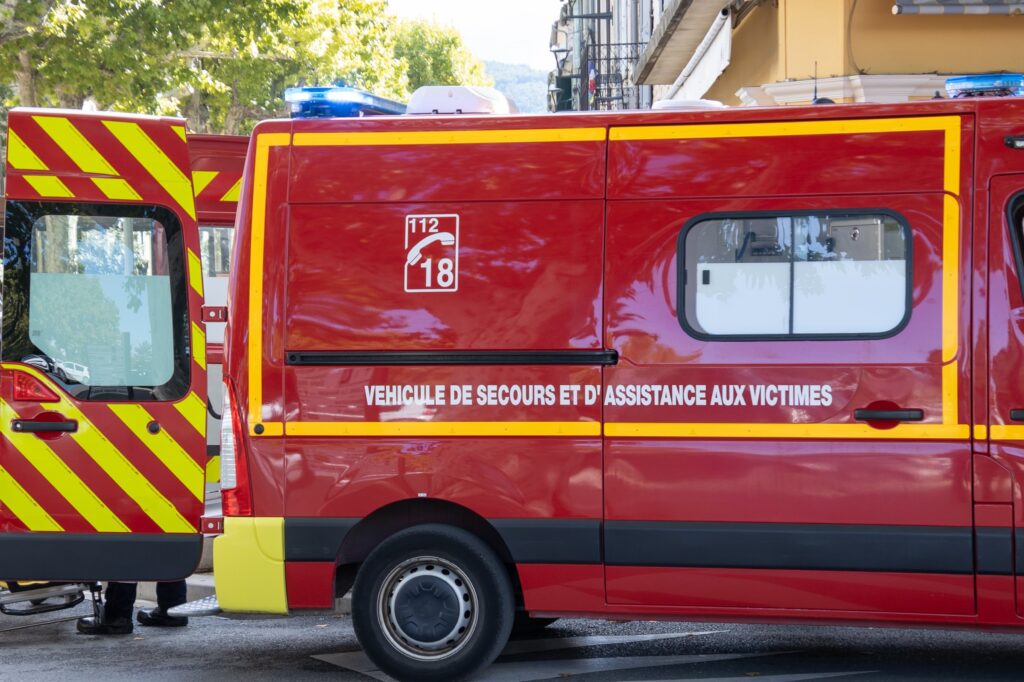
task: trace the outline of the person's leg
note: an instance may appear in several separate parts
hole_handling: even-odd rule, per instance
[[[167,615],[167,610],[186,602],[187,588],[185,580],[165,582],[158,583],[156,588],[158,603],[157,607],[149,609],[140,609],[137,615],[138,622],[144,626],[169,627],[179,627],[187,625],[188,621],[187,617],[179,617]]]
[[[109,582],[104,595],[104,606],[101,619],[91,616],[80,618],[77,623],[78,631],[84,634],[104,635],[115,634],[130,634],[133,630],[131,616],[137,589],[137,583]]]

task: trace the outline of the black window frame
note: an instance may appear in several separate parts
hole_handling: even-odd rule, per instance
[[[677,261],[676,304],[677,320],[684,331],[693,338],[708,342],[783,341],[809,341],[880,340],[896,336],[906,328],[912,316],[913,290],[913,230],[908,220],[896,210],[879,208],[859,209],[811,209],[764,211],[722,211],[702,213],[686,221],[677,236],[676,257]],[[686,294],[687,276],[685,254],[686,237],[691,229],[700,223],[715,220],[738,219],[774,219],[788,217],[843,217],[880,216],[892,218],[900,225],[904,235],[906,269],[904,315],[900,322],[889,331],[877,333],[814,334],[709,334],[695,329],[686,318]],[[794,284],[791,280],[791,291]]]
[[[2,328],[0,332],[0,355],[4,362],[20,362],[28,354],[48,355],[36,347],[28,337],[29,324],[19,324],[28,314],[30,278],[32,269],[30,252],[33,228],[37,221],[46,216],[67,216],[131,218],[151,219],[160,223],[164,229],[171,291],[173,370],[169,380],[158,386],[102,386],[63,382],[53,373],[47,371],[47,376],[57,383],[75,399],[82,401],[117,401],[172,402],[185,397],[191,388],[190,327],[184,232],[180,221],[174,211],[164,206],[154,205],[24,201],[8,200],[5,209],[3,276],[0,298],[3,303]],[[13,278],[26,293],[24,300],[25,310],[20,311],[8,301],[9,286]],[[12,335],[19,349],[32,348],[28,353],[18,352],[16,357],[9,357],[8,352]]]
[[[1018,284],[1020,288],[1022,297],[1024,297],[1024,253],[1022,253],[1022,239],[1024,235],[1020,234],[1024,227],[1024,189],[1013,194],[1007,201],[1006,218],[1013,248]]]

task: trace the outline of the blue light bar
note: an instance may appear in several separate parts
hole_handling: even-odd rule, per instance
[[[988,96],[1024,96],[1024,74],[986,74],[954,77],[947,79],[946,84],[947,95],[951,98],[975,97]]]
[[[406,113],[406,104],[374,95],[368,92],[343,85],[287,88],[283,97],[289,105],[292,118],[318,118],[351,117],[382,115],[398,115]]]

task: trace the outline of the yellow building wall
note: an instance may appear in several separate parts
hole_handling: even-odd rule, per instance
[[[852,68],[868,74],[931,73],[953,74],[1024,70],[1024,16],[942,16],[896,15],[891,14],[892,0],[860,0],[854,9],[851,37]]]
[[[903,74],[926,73],[955,74],[1000,71],[1024,71],[1024,16],[952,16],[892,15],[893,0],[779,0],[777,5],[768,1],[755,8],[733,32],[731,64],[704,97],[733,105],[740,104],[735,94],[739,88],[790,80],[808,80],[814,77],[816,61],[818,78],[864,74]]]
[[[730,65],[704,97],[733,105],[740,103],[735,94],[738,89],[749,85],[773,82],[783,79],[784,51],[784,40],[778,11],[768,3],[755,8],[733,32]]]

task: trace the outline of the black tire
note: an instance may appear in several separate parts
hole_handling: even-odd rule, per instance
[[[464,530],[439,524],[425,524],[406,529],[392,536],[373,551],[359,569],[353,589],[352,618],[355,632],[367,656],[384,672],[401,681],[441,681],[466,679],[490,664],[501,652],[508,640],[513,621],[515,604],[507,570],[492,550],[476,536]]]
[[[526,611],[517,611],[514,618],[511,636],[516,637],[532,635],[540,632],[557,621],[559,618],[536,618],[530,617]]]

